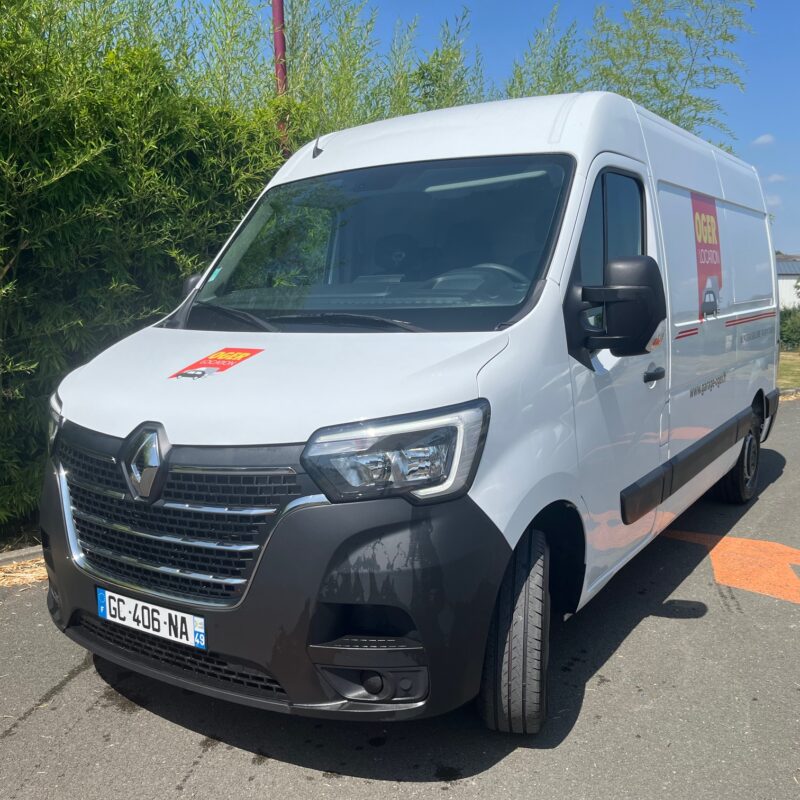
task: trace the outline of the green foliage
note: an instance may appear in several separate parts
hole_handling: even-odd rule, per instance
[[[304,0],[296,0],[288,5],[287,24],[287,64],[289,75],[289,92],[301,114],[304,138],[310,139],[328,132],[374,120],[383,116],[378,107],[378,87],[383,58],[378,50],[378,44],[373,35],[376,12],[366,10],[366,0],[330,0],[325,4]]]
[[[787,350],[796,350],[800,349],[800,307],[794,308],[785,308],[781,310],[780,321],[780,340],[781,348]]]
[[[466,44],[470,21],[466,10],[452,22],[442,24],[438,45],[427,54],[419,55],[414,47],[416,23],[398,23],[392,40],[385,50],[374,35],[377,12],[363,0],[329,0],[325,3],[314,3],[309,0],[294,0],[287,8],[288,93],[301,113],[297,121],[303,130],[300,138],[310,139],[332,131],[393,116],[481,101],[490,95],[481,68],[480,52],[469,53]]]
[[[511,76],[505,86],[506,96],[514,98],[579,91],[586,85],[582,58],[580,54],[577,26],[574,21],[561,33],[558,27],[558,5],[555,5],[541,26],[536,32],[521,60],[513,62]]]
[[[267,103],[247,113],[215,95],[218,84],[210,83],[208,93],[198,92],[194,69],[182,73],[169,53],[155,14],[145,17],[146,4],[139,0],[134,18],[122,4],[53,0],[16,0],[0,10],[0,394],[0,522],[23,515],[36,504],[47,401],[59,377],[123,335],[175,305],[181,276],[204,266],[281,159],[274,109]]]
[[[620,21],[611,20],[603,6],[598,7],[595,15],[594,30],[588,40],[585,67],[588,88],[616,91],[693,133],[712,128],[729,133],[721,118],[723,108],[714,93],[723,85],[743,89],[741,73],[743,65],[734,47],[740,33],[749,30],[745,14],[755,6],[753,0],[636,0]]]
[[[411,77],[412,97],[420,110],[431,110],[478,102],[483,99],[486,92],[479,53],[474,61],[470,62],[465,47],[465,41],[468,34],[468,15],[465,10],[455,21],[453,25],[446,21],[441,28],[439,45],[419,62]]]
[[[485,80],[480,52],[468,45],[469,13],[443,24],[438,41],[428,52],[418,52],[415,21],[398,22],[392,41],[385,46],[375,36],[376,9],[368,0],[287,0],[288,94],[274,96],[269,0],[6,0],[0,4],[0,524],[26,516],[35,508],[42,462],[47,399],[63,374],[175,305],[182,277],[204,267],[288,151],[323,133],[396,115],[495,98],[599,88],[619,91],[690,130],[725,129],[714,90],[725,85],[742,86],[735,39],[745,29],[750,0],[633,0],[621,19],[598,10],[593,31],[583,35],[573,22],[561,28],[555,6],[498,90]],[[288,272],[275,277],[290,289],[295,283]]]

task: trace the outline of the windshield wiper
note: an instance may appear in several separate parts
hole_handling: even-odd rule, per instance
[[[309,312],[303,313],[270,316],[269,319],[281,322],[306,322],[339,325],[350,325],[364,327],[385,327],[414,332],[420,332],[426,330],[405,321],[373,315],[345,312]]]
[[[231,318],[247,323],[254,327],[267,331],[276,332],[281,329],[266,320],[243,309],[225,306],[220,305],[206,301],[195,301],[192,307],[199,307],[205,309],[211,309]]]

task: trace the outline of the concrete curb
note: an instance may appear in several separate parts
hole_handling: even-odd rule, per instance
[[[8,565],[13,563],[25,561],[40,556],[42,551],[41,545],[35,545],[30,547],[0,553],[0,566]]]

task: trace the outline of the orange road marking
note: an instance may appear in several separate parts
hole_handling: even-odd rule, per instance
[[[718,583],[783,600],[800,604],[800,578],[791,565],[800,566],[800,550],[776,542],[671,530],[664,534],[671,538],[702,545],[708,549],[715,579]]]

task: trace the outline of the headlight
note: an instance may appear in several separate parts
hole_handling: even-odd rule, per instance
[[[303,466],[332,502],[370,499],[404,494],[418,502],[448,498],[468,490],[478,465],[489,422],[490,410],[488,401],[481,399],[469,403],[428,412],[369,421],[321,429],[312,436],[301,457]]]
[[[56,436],[64,420],[61,413],[62,409],[62,403],[56,391],[50,398],[48,412],[49,410],[48,421],[48,452],[52,449]]]

